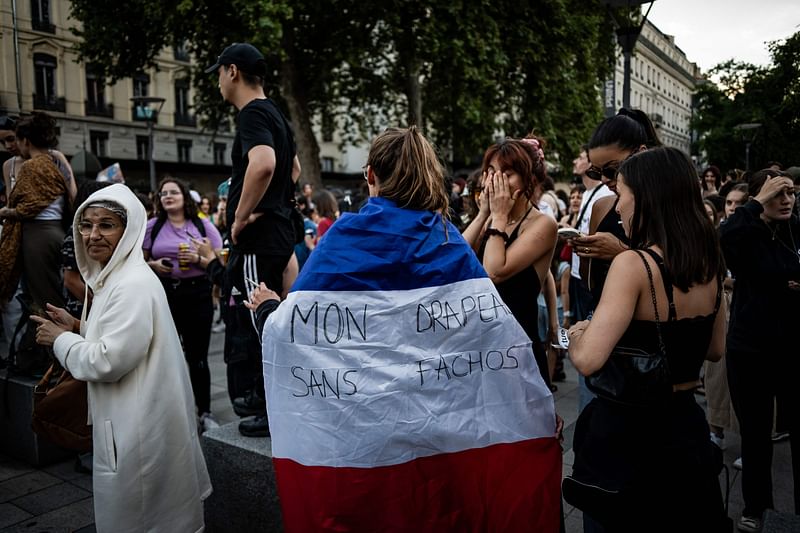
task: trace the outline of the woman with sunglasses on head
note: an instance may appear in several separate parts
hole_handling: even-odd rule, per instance
[[[570,358],[581,375],[601,378],[621,358],[629,358],[631,353],[658,354],[666,359],[668,372],[660,393],[651,386],[643,397],[623,399],[607,393],[598,395],[581,413],[575,426],[573,474],[563,484],[566,501],[581,509],[599,531],[730,531],[730,523],[725,515],[709,433],[703,410],[693,395],[704,359],[719,360],[724,352],[725,313],[721,285],[725,267],[716,231],[704,212],[695,171],[690,160],[675,148],[654,148],[629,157],[620,165],[617,186],[619,201],[615,207],[632,249],[619,254],[612,263],[601,299],[591,321],[578,322],[570,330]],[[621,372],[622,383],[638,384],[636,372]]]
[[[778,401],[790,434],[794,491],[795,513],[800,513],[800,412],[797,407],[796,378],[800,370],[797,355],[796,329],[800,321],[800,221],[791,213],[796,201],[792,180],[785,172],[765,168],[753,174],[749,184],[750,200],[734,211],[720,227],[722,246],[727,264],[735,278],[726,354],[729,385],[732,403],[740,424],[742,443],[742,489],[745,506],[738,526],[741,531],[758,531],[762,524],[762,513],[773,506],[771,470],[772,466],[772,434],[774,401]]]
[[[534,344],[534,352],[541,375],[550,387],[546,352],[538,333],[538,311],[537,296],[545,285],[552,293],[552,301],[555,302],[555,284],[549,270],[557,238],[557,226],[554,218],[542,214],[535,206],[534,193],[536,186],[545,179],[544,156],[540,141],[535,138],[507,139],[492,146],[486,151],[483,161],[483,189],[479,202],[479,212],[463,233],[465,239],[475,251],[506,305]],[[555,312],[550,323],[556,322]]]
[[[198,209],[186,184],[176,178],[166,177],[160,183],[158,189],[159,198],[156,204],[156,218],[149,219],[143,245],[145,259],[162,282],[176,328],[181,338],[197,407],[198,423],[201,431],[218,426],[210,411],[210,373],[207,360],[213,316],[212,286],[201,263],[200,255],[193,241],[208,238],[213,249],[218,250],[223,246],[221,236],[209,219],[198,217]]]

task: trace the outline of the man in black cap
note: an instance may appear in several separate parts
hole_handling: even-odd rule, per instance
[[[265,436],[269,434],[264,396],[260,343],[252,314],[242,305],[255,285],[262,282],[279,294],[283,293],[282,274],[293,252],[294,230],[290,219],[294,195],[294,184],[301,173],[291,126],[273,101],[265,96],[263,88],[266,66],[264,57],[254,46],[244,43],[236,43],[226,47],[206,73],[217,72],[220,91],[224,99],[238,108],[237,129],[232,150],[232,169],[226,213],[231,249],[226,269],[226,279],[223,289],[223,302],[229,302],[232,295],[235,303],[228,315],[226,334],[226,355],[229,394],[233,401],[234,410],[241,416],[257,415],[240,423],[239,430],[245,436]]]

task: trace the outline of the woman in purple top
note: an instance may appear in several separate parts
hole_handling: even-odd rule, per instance
[[[176,328],[181,338],[190,374],[201,431],[217,425],[210,412],[210,373],[207,360],[213,314],[212,286],[199,262],[200,258],[192,239],[208,238],[213,249],[222,248],[222,239],[217,229],[209,220],[198,218],[198,207],[191,197],[187,186],[178,179],[167,177],[159,184],[157,201],[155,207],[156,216],[148,221],[143,244],[145,258],[162,282]]]

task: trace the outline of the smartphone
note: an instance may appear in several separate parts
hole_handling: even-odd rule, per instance
[[[566,239],[570,239],[585,236],[581,232],[574,228],[568,227],[566,228],[561,228],[557,230],[558,236]]]
[[[165,266],[169,268],[173,268],[174,266],[174,264],[168,259],[162,259],[162,264]]]

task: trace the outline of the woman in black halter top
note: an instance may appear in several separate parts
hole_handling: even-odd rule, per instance
[[[580,373],[586,376],[602,371],[616,345],[656,353],[659,346],[656,319],[661,316],[660,327],[673,390],[669,397],[646,405],[624,404],[600,397],[593,399],[579,417],[574,436],[575,461],[569,488],[591,491],[600,486],[610,493],[603,507],[592,507],[591,499],[581,499],[569,491],[565,481],[565,498],[612,531],[709,531],[730,530],[730,523],[724,513],[708,426],[693,394],[704,359],[718,360],[724,352],[724,312],[721,308],[721,281],[725,269],[716,232],[705,214],[693,165],[683,153],[673,148],[655,148],[632,156],[621,165],[618,176],[619,199],[616,208],[633,250],[619,254],[611,265],[599,304],[591,321],[579,322],[570,329],[570,357]],[[652,293],[648,272],[643,261],[652,273]]]
[[[543,151],[538,140],[532,138],[520,140],[505,140],[488,148],[483,161],[483,192],[480,198],[479,212],[462,235],[475,251],[506,305],[533,342],[533,348],[539,369],[545,383],[550,384],[546,355],[538,335],[538,312],[537,297],[548,274],[556,239],[557,226],[555,220],[538,212],[532,197],[536,184],[541,182],[545,176]]]

